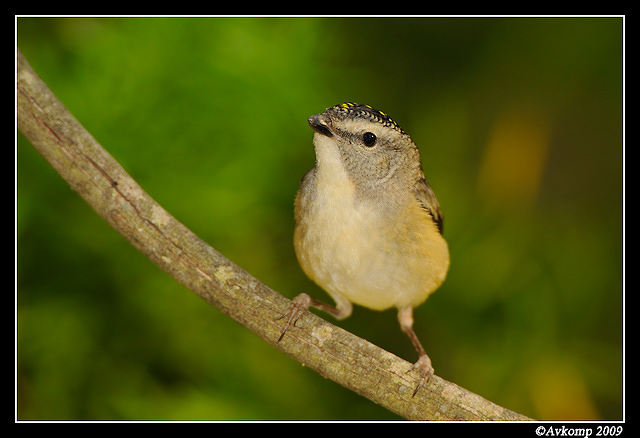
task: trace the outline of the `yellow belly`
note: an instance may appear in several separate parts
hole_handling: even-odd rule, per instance
[[[448,246],[428,214],[417,203],[403,215],[380,214],[373,205],[353,203],[353,199],[341,203],[334,198],[330,208],[313,208],[297,227],[294,240],[297,257],[305,273],[332,296],[341,295],[353,303],[376,310],[382,310],[392,307],[418,306],[444,282],[449,265]]]

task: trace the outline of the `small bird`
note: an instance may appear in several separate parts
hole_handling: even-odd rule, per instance
[[[418,149],[410,137],[386,114],[367,105],[348,102],[328,108],[322,113],[311,116],[308,121],[314,132],[316,164],[302,179],[295,201],[295,219],[294,244],[297,257],[304,272],[333,298],[335,306],[326,304],[303,293],[296,297],[289,312],[281,317],[288,317],[278,341],[310,306],[325,311],[340,319],[351,316],[353,303],[378,311],[397,307],[399,324],[419,354],[418,361],[407,371],[418,370],[421,374],[413,396],[434,372],[431,361],[413,329],[413,309],[425,301],[445,280],[450,261],[448,246],[442,235],[443,217],[436,196],[424,177]]]

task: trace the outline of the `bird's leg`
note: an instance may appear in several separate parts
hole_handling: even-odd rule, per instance
[[[340,297],[335,297],[337,305],[335,307],[310,297],[307,293],[301,293],[293,299],[292,304],[288,312],[276,319],[279,320],[288,317],[286,322],[282,329],[278,342],[283,338],[288,328],[294,326],[303,313],[309,310],[310,306],[328,313],[340,320],[348,317],[352,312],[352,304],[347,300]]]
[[[431,376],[434,372],[430,359],[412,328],[413,324],[413,307],[405,307],[398,310],[398,320],[403,331],[407,334],[418,353],[419,357],[418,360],[407,372],[414,370],[419,370],[421,374],[421,377],[413,393],[414,397],[424,383],[428,381]]]

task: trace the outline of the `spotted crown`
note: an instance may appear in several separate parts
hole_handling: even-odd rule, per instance
[[[350,102],[346,102],[334,106],[329,109],[331,109],[351,116],[364,118],[379,123],[396,130],[404,135],[405,133],[399,125],[385,113],[379,110],[377,110],[368,105]]]

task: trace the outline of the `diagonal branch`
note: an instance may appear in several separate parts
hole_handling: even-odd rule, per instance
[[[362,395],[405,418],[415,420],[529,420],[524,416],[506,409],[437,376],[432,377],[416,396],[412,397],[417,375],[406,372],[412,364],[310,313],[305,314],[294,328],[289,331],[282,341],[278,343],[282,322],[276,319],[288,311],[291,302],[263,284],[201,240],[154,201],[97,142],[68,111],[33,71],[21,52],[17,48],[17,111],[18,129],[82,198],[135,247],[156,264],[189,289],[272,345],[324,376]]]

